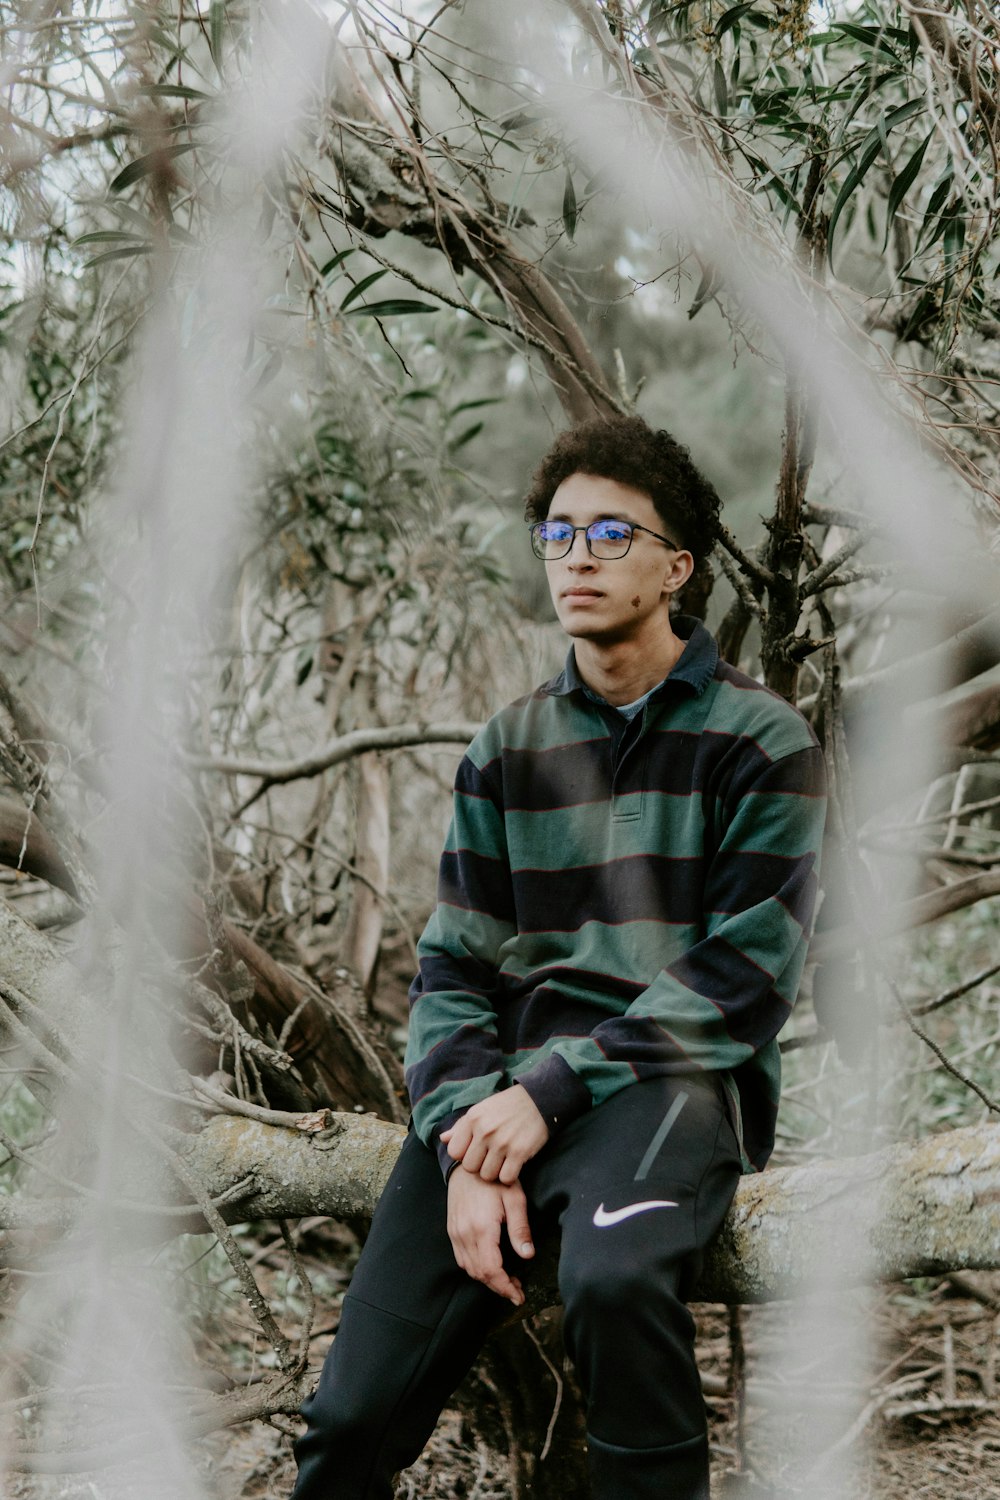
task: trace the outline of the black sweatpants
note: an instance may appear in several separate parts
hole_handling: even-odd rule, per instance
[[[636,1082],[566,1128],[525,1167],[521,1177],[536,1238],[551,1228],[560,1235],[559,1286],[565,1311],[564,1338],[586,1398],[590,1472],[594,1500],[708,1500],[707,1420],[693,1353],[693,1321],[684,1301],[704,1249],[720,1227],[740,1175],[739,1152],[720,1086],[710,1075]],[[302,1408],[309,1428],[294,1446],[300,1472],[292,1500],[390,1500],[394,1475],[418,1458],[445,1403],[510,1305],[458,1269],[446,1228],[447,1192],[436,1157],[411,1132],[376,1211],[370,1234],[343,1305],[340,1327],[315,1392]],[[505,1246],[505,1264],[525,1282],[531,1268]]]

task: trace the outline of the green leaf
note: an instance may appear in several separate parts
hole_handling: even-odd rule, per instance
[[[848,175],[838,195],[831,214],[828,231],[828,252],[831,267],[833,263],[833,241],[835,227],[850,198],[863,179],[882,149],[882,142],[878,131],[872,131],[867,138],[858,159]]]
[[[73,248],[89,244],[115,242],[127,242],[136,243],[137,237],[134,232],[122,230],[102,230],[88,233],[78,237],[70,242]]]
[[[945,227],[943,243],[943,251],[945,264],[950,270],[954,269],[956,263],[960,258],[965,239],[966,224],[965,215],[960,204],[957,204],[953,210],[942,216]]]
[[[473,439],[483,429],[484,423],[481,421],[474,423],[456,438],[449,446],[450,452],[455,453]]]
[[[886,144],[889,131],[924,108],[924,99],[920,98],[906,102],[885,114],[868,134],[863,142],[857,159],[840,190],[832,211],[828,231],[828,255],[832,266],[834,231],[838,220],[847,203]]]
[[[883,244],[883,250],[888,242],[888,238],[892,223],[896,214],[919,171],[929,144],[935,133],[933,128],[918,146],[905,165],[892,180],[887,199],[885,240]]]
[[[209,38],[208,36],[210,54],[217,70],[221,76],[222,66],[222,54],[225,18],[225,0],[211,0],[208,17]]]
[[[953,170],[949,167],[933,191],[924,214],[918,239],[918,246],[947,201],[953,181]],[[942,228],[938,224],[938,234]]]
[[[380,268],[352,286],[345,296],[340,305],[340,311],[344,312],[364,293],[366,289],[388,273],[385,268]]]
[[[274,656],[268,664],[261,679],[257,690],[260,697],[265,697],[273,684],[276,674],[279,661],[278,657]]]
[[[605,167],[600,167],[586,182],[584,186],[584,196],[588,197],[593,193],[603,190],[613,185],[614,177],[610,170]]]
[[[720,61],[716,58],[714,66],[714,90],[718,113],[723,116],[728,113],[729,103],[727,83],[725,73]]]
[[[298,654],[295,677],[296,685],[301,687],[309,676],[313,668],[314,658],[312,648],[303,648]]]
[[[86,261],[83,269],[88,270],[101,264],[115,260],[150,254],[152,253],[152,247],[147,245],[130,245],[104,252]]]
[[[898,70],[884,70],[876,76],[867,75],[857,89],[847,109],[841,118],[833,138],[833,143],[838,146],[845,138],[848,126],[865,101],[885,83],[898,78]]]
[[[464,401],[451,408],[448,414],[449,419],[464,411],[476,409],[495,404],[500,404],[502,398],[496,397],[484,397],[476,399]]]
[[[257,394],[273,380],[281,369],[283,361],[283,352],[279,347],[271,350],[252,388],[252,393]]]
[[[440,310],[435,305],[429,304],[413,299],[387,299],[387,300],[371,304],[366,304],[352,309],[351,315],[389,316],[416,313],[431,313]]]
[[[352,246],[338,252],[321,267],[318,273],[321,279],[325,278],[334,268],[341,264],[351,255],[355,252],[356,247]]]
[[[566,170],[562,208],[562,216],[567,235],[570,241],[574,241],[578,215],[578,208],[571,173],[567,166]]]
[[[743,0],[743,2],[733,6],[722,15],[715,29],[716,38],[719,39],[745,15],[753,6],[753,0]]]
[[[209,100],[213,96],[189,86],[174,84],[149,84],[140,86],[136,92],[140,94],[152,97],[158,97],[177,98],[200,102]]]
[[[869,26],[864,26],[846,22],[838,22],[833,25],[832,30],[847,35],[887,57],[899,62],[898,55],[885,39],[890,36],[897,40],[907,41],[907,33],[896,28]]]
[[[197,142],[188,142],[158,149],[127,164],[109,183],[109,193],[119,193],[145,176],[155,171],[167,160],[171,160],[194,149]]]

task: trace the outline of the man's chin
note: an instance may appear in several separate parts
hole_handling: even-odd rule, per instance
[[[561,623],[566,634],[573,640],[587,641],[599,645],[611,645],[627,638],[627,632],[621,627],[610,626],[605,623],[578,618]]]

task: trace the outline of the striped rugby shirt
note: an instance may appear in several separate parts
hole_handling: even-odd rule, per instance
[[[700,622],[681,616],[671,623],[687,644],[678,663],[631,723],[586,693],[571,650],[563,673],[497,713],[472,742],[457,771],[452,820],[440,866],[437,906],[419,942],[419,972],[412,986],[406,1074],[415,1130],[437,1153],[445,1174],[454,1165],[439,1138],[469,1107],[516,1079],[530,1094],[553,1133],[637,1079],[707,1070],[721,1072],[731,1099],[748,1169],[762,1167],[773,1147],[780,1078],[777,1036],[797,996],[817,891],[817,868],[826,807],[824,756],[802,716],[777,695],[720,660],[714,639]]]

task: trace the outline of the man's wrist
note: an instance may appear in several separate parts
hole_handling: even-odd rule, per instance
[[[592,1097],[586,1086],[563,1059],[556,1054],[551,1055],[513,1081],[524,1088],[540,1113],[551,1135],[556,1134],[581,1115],[589,1111],[593,1103]]]

